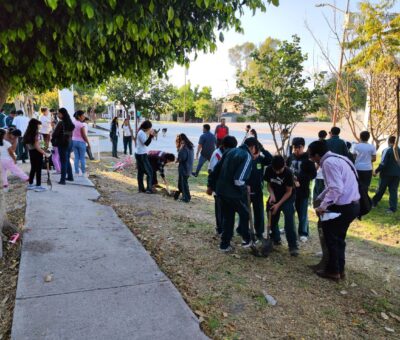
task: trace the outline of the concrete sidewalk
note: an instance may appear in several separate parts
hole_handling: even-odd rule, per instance
[[[198,320],[186,304],[177,290],[167,277],[163,274],[148,253],[118,217],[112,208],[97,203],[98,193],[87,178],[79,178],[74,185],[61,186],[55,183],[52,191],[41,193],[27,192],[26,227],[28,229],[24,235],[12,331],[12,339],[97,339],[208,339],[200,330]]]

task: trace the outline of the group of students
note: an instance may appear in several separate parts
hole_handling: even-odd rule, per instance
[[[73,121],[65,108],[60,108],[55,116],[46,108],[41,108],[41,114],[39,119],[26,117],[21,110],[12,113],[6,118],[7,124],[6,129],[0,129],[0,157],[2,172],[3,191],[9,191],[8,172],[12,173],[28,183],[27,189],[39,192],[47,191],[42,185],[41,175],[44,162],[49,162],[50,157],[61,175],[59,184],[65,185],[67,181],[75,181],[70,161],[70,154],[74,151],[74,163],[75,175],[86,175],[86,163],[85,156],[90,147],[87,131],[87,118],[82,110],[75,112]],[[28,176],[18,167],[17,160],[21,160],[24,164],[29,155],[31,169]]]
[[[291,142],[291,151],[285,158],[280,155],[273,156],[263,148],[255,133],[250,134],[249,126],[242,144],[237,148],[237,139],[228,135],[223,138],[219,147],[211,157],[207,187],[207,194],[215,196],[216,231],[220,238],[220,251],[227,252],[232,250],[231,241],[234,233],[235,213],[239,214],[239,224],[235,231],[242,237],[242,247],[246,248],[261,240],[265,231],[264,208],[267,212],[269,223],[268,237],[271,237],[275,245],[281,245],[281,235],[278,225],[281,213],[284,215],[284,228],[290,255],[299,256],[298,241],[306,242],[309,236],[308,207],[311,196],[311,180],[316,179],[313,195],[314,206],[320,219],[321,247],[325,250],[324,263],[313,267],[317,275],[337,281],[345,277],[345,241],[347,229],[355,218],[360,216],[360,203],[359,182],[369,188],[373,174],[380,174],[379,188],[372,200],[375,207],[389,186],[390,204],[388,212],[395,212],[397,208],[397,200],[400,175],[400,167],[395,158],[393,149],[395,137],[388,138],[388,148],[384,150],[380,164],[374,173],[372,164],[376,159],[376,151],[373,145],[368,143],[370,136],[366,130],[360,133],[360,142],[352,147],[339,137],[340,129],[334,126],[330,131],[330,138],[326,139],[328,132],[319,131],[319,139],[309,145],[306,152],[304,137],[295,137]],[[249,201],[252,205],[256,240],[252,240],[249,232],[250,208]],[[263,199],[263,182],[267,183],[269,196],[265,209]],[[295,212],[298,218],[298,229],[295,228]]]
[[[157,133],[152,128],[152,124],[149,120],[145,120],[139,127],[136,138],[136,148],[135,155],[137,170],[138,189],[140,193],[153,194],[158,186],[157,173],[158,171],[166,186],[168,184],[165,178],[164,167],[169,163],[175,162],[179,163],[178,168],[178,189],[173,196],[177,200],[179,199],[183,202],[190,203],[191,197],[188,180],[192,173],[194,158],[194,149],[193,144],[184,133],[179,134],[176,139],[176,146],[178,154],[176,159],[174,154],[156,150],[148,151],[148,147]],[[146,175],[146,187],[144,184],[144,175]]]

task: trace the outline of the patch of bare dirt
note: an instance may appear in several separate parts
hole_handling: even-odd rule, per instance
[[[318,261],[315,253],[319,251],[318,238],[314,227],[309,242],[301,247],[301,255],[297,258],[290,258],[286,246],[276,248],[269,258],[255,258],[239,246],[240,239],[235,237],[236,251],[229,255],[218,252],[218,240],[213,238],[214,230],[213,199],[204,194],[206,179],[204,174],[189,181],[193,198],[192,202],[188,204],[177,202],[162,193],[151,195],[137,193],[136,173],[133,167],[120,173],[113,172],[110,167],[112,158],[105,158],[99,163],[90,163],[91,177],[101,195],[100,202],[112,206],[123,221],[134,233],[177,287],[189,305],[199,318],[206,334],[215,339],[257,339],[280,338],[292,339],[325,338],[356,338],[379,339],[398,338],[400,331],[400,271],[400,256],[368,243],[363,243],[351,238],[348,243],[347,279],[339,284],[323,280],[315,276],[307,266]],[[176,183],[176,167],[167,169],[167,178],[172,183]],[[268,305],[263,293],[271,295],[278,301],[276,306]]]
[[[0,261],[0,339],[10,339],[17,284],[20,258],[21,244],[20,240],[15,244],[8,243],[9,237],[16,232],[22,232],[25,218],[26,193],[25,184],[15,178],[9,178],[10,186],[10,191],[5,194],[7,216],[10,226],[6,226],[3,230],[3,234],[6,236],[3,240],[3,257]]]

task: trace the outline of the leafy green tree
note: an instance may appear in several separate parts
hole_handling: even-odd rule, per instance
[[[197,88],[192,89],[190,82],[183,86],[178,89],[175,97],[172,102],[173,108],[178,117],[183,117],[185,111],[188,120],[195,117],[194,101],[196,100],[196,96]]]
[[[247,69],[249,64],[252,60],[251,55],[255,50],[256,49],[256,45],[254,43],[250,42],[245,42],[245,43],[238,45],[235,46],[229,49],[228,53],[229,55],[230,62],[236,69],[238,73],[239,73]]]
[[[147,99],[145,101],[145,105],[147,109],[151,113],[159,120],[161,114],[165,114],[169,113],[173,111],[173,107],[172,102],[177,97],[177,92],[174,86],[165,82],[164,80],[160,79],[156,79],[150,86]]]
[[[276,48],[271,50],[267,53],[262,53],[258,50],[252,54],[252,58],[257,65],[259,72],[248,79],[248,84],[239,79],[238,85],[243,91],[243,95],[244,99],[248,99],[251,104],[252,108],[256,110],[261,118],[267,122],[270,128],[276,148],[278,153],[283,154],[293,129],[297,123],[303,120],[306,114],[317,110],[318,106],[316,100],[320,92],[318,89],[310,90],[306,85],[310,78],[303,76],[303,63],[307,57],[301,50],[300,45],[300,40],[297,36],[293,36],[293,42],[284,41],[280,42]]]
[[[125,111],[129,112],[130,105],[134,103],[137,110],[142,111],[146,108],[146,99],[147,93],[149,86],[149,82],[148,78],[144,78],[140,81],[132,80],[131,80],[121,76],[117,77],[112,77],[104,84],[100,88],[100,92],[106,96],[109,100],[117,102],[124,107]]]
[[[46,107],[50,109],[54,108],[54,109],[58,108],[59,102],[58,94],[58,90],[59,89],[55,88],[53,89],[45,92],[38,95],[34,96],[35,101],[39,107]]]
[[[367,85],[365,79],[361,76],[353,72],[346,72],[341,75],[341,81],[349,84],[349,92],[350,98],[349,103],[352,111],[356,111],[365,108],[367,96]],[[333,111],[333,104],[335,96],[337,83],[337,76],[334,74],[332,74],[323,86],[323,90],[327,98],[324,108],[327,112],[327,113],[331,115]]]
[[[212,99],[200,98],[194,102],[195,114],[195,118],[200,118],[204,121],[208,121],[216,115],[217,111],[217,105]]]
[[[396,13],[391,13],[396,2],[395,0],[383,0],[376,4],[367,1],[362,1],[359,5],[360,11],[356,19],[354,30],[354,38],[346,46],[357,51],[356,55],[350,62],[348,66],[356,70],[362,69],[372,80],[369,87],[369,98],[382,98],[381,87],[378,85],[374,90],[374,78],[379,80],[383,75],[387,78],[382,85],[392,86],[391,93],[384,102],[377,105],[372,105],[369,123],[371,134],[376,144],[381,140],[389,133],[388,129],[393,125],[388,117],[395,112],[397,136],[397,147],[400,136],[400,105],[399,101],[400,81],[400,14]],[[396,157],[400,163],[400,159],[395,146]],[[384,110],[389,107],[394,109]]]
[[[246,8],[255,11],[259,9],[265,11],[266,7],[263,0],[184,0],[87,0],[83,1],[71,0],[21,0],[17,1],[0,1],[0,105],[4,102],[8,94],[23,91],[28,87],[41,91],[51,88],[56,85],[63,87],[78,83],[99,84],[111,75],[116,73],[137,79],[155,69],[161,76],[176,62],[182,65],[189,63],[188,54],[200,50],[206,52],[216,50],[217,35],[223,41],[222,30],[233,28],[237,31],[241,31],[240,16]],[[266,0],[277,5],[279,0]]]
[[[229,50],[229,55],[231,62],[236,68],[236,73],[237,79],[241,82],[245,84],[250,84],[250,78],[252,82],[257,81],[257,80],[262,83],[266,80],[262,78],[262,73],[261,68],[257,61],[252,58],[253,53],[256,52],[261,56],[266,55],[274,51],[279,43],[279,40],[268,37],[258,48],[252,43],[248,42],[234,47]]]

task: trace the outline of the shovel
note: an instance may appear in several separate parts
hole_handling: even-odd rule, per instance
[[[266,240],[264,237],[262,240],[262,247],[261,245],[262,256],[266,257],[269,255],[273,248],[273,244],[272,240],[270,236],[272,219],[272,214],[271,210],[268,210],[268,215],[267,232],[267,236]]]
[[[252,243],[251,250],[253,254],[254,255],[258,257],[268,257],[272,249],[273,245],[272,241],[269,236],[271,227],[270,228],[271,220],[271,213],[272,212],[268,211],[268,223],[267,232],[268,234],[267,239],[263,238],[258,241],[260,242],[258,246],[254,243],[255,239],[255,232],[252,212],[251,208],[251,204],[250,193],[248,193],[248,206],[249,210],[250,230],[250,234],[253,242]]]

